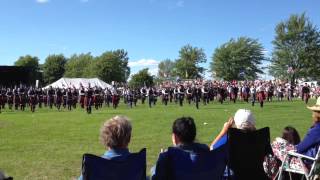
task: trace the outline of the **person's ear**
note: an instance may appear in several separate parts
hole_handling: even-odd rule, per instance
[[[172,142],[174,146],[175,144],[175,146],[179,144],[180,142],[179,138],[173,133],[172,134]]]

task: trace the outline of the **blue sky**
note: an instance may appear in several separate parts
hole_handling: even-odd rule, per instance
[[[130,59],[130,64],[133,73],[145,67],[150,68],[152,73],[156,72],[157,63],[166,58],[176,59],[180,48],[186,44],[190,44],[204,49],[209,62],[203,65],[207,67],[211,59],[214,49],[231,38],[236,38],[240,36],[247,36],[258,39],[264,46],[268,55],[271,51],[275,25],[281,21],[285,20],[292,14],[306,12],[308,16],[315,25],[320,26],[320,1],[316,0],[219,0],[101,0],[0,0],[0,65],[12,65],[19,56],[29,54],[39,57],[42,64],[46,56],[50,54],[61,53],[68,57],[73,54],[90,52],[94,55],[99,55],[104,51],[122,48],[128,51]]]

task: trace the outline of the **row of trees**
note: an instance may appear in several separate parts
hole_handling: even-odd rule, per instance
[[[67,59],[63,54],[55,55],[50,55],[45,59],[45,63],[40,65],[38,57],[33,57],[29,55],[23,56],[18,59],[15,63],[16,66],[20,66],[33,67],[31,68],[34,72],[33,79],[42,79],[45,84],[51,83],[63,77],[71,77],[69,78],[82,77],[89,78],[94,77],[98,77],[106,82],[110,83],[111,81],[124,82],[127,80],[130,74],[130,69],[128,66],[128,60],[129,60],[127,52],[121,49],[120,50],[108,51],[99,56],[95,57],[89,53],[85,54],[74,55]],[[43,77],[37,76],[41,70]]]
[[[232,39],[216,48],[211,59],[209,70],[215,78],[226,80],[251,80],[256,79],[259,75],[264,73],[264,65],[271,64],[268,68],[270,74],[276,78],[285,79],[290,79],[292,83],[298,78],[304,78],[317,79],[320,72],[320,33],[317,27],[303,14],[301,15],[293,15],[287,20],[279,23],[275,29],[275,38],[273,42],[274,48],[271,57],[266,57],[264,48],[260,42],[256,39],[245,37],[240,37],[236,39]],[[43,82],[50,83],[62,77],[97,77],[109,83],[112,81],[126,82],[130,74],[130,69],[128,66],[128,53],[123,49],[112,51],[107,51],[100,56],[94,57],[90,53],[73,55],[68,59],[62,55],[49,55],[46,59],[44,65],[39,65],[39,58],[28,55],[21,57],[14,64],[18,66],[28,66],[33,68],[35,80],[39,70],[43,71]],[[158,66],[158,80],[171,79],[178,77],[185,79],[192,79],[202,77],[207,69],[203,68],[203,63],[207,63],[207,57],[202,48],[194,47],[190,45],[186,45],[180,49],[178,58],[175,60],[166,59],[160,62]],[[148,73],[148,69],[144,69],[133,75],[129,84],[133,86],[152,85],[155,78]],[[264,61],[270,61],[265,64]]]
[[[305,14],[300,15],[293,15],[287,20],[278,24],[275,29],[275,38],[273,42],[274,48],[271,57],[266,56],[264,48],[260,42],[256,39],[245,37],[240,37],[236,39],[232,39],[215,49],[210,64],[209,70],[215,78],[227,80],[249,80],[256,79],[259,75],[264,73],[264,65],[271,64],[268,68],[270,74],[276,78],[283,79],[290,79],[293,84],[297,78],[313,79],[317,79],[320,72],[320,33],[317,27],[307,18]],[[206,57],[202,49],[188,45],[180,50],[178,59],[174,61],[167,59],[161,62],[158,67],[159,71],[158,76],[162,78],[169,78],[177,76],[184,78],[198,78],[206,70],[198,65],[206,62]]]

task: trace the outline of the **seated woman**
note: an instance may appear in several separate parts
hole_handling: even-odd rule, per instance
[[[207,145],[194,142],[195,141],[196,133],[196,126],[192,117],[182,117],[175,120],[172,126],[172,142],[174,146],[188,152],[200,153],[201,152],[209,152],[209,148]],[[151,176],[153,180],[163,180],[170,179],[168,169],[169,164],[168,160],[168,156],[167,152],[162,152],[159,156],[159,158],[156,164],[156,166],[151,169]]]
[[[253,115],[250,110],[243,109],[239,109],[235,114],[235,116],[234,117],[230,117],[229,119],[224,125],[222,129],[218,135],[211,144],[210,147],[210,149],[215,149],[218,145],[226,143],[228,129],[232,127],[235,128],[249,131],[253,131],[256,130],[255,123],[255,119]]]
[[[299,144],[300,142],[300,137],[296,129],[290,126],[288,126],[284,128],[282,133],[282,137],[278,137],[272,142],[271,146],[273,151],[273,155],[268,155],[270,156],[266,157],[263,165],[266,173],[269,177],[273,179],[276,176],[282,161],[284,160],[285,156],[288,152],[286,151],[295,150],[295,145]]]
[[[100,130],[100,139],[101,143],[105,146],[106,150],[106,151],[102,157],[106,159],[113,159],[122,160],[126,158],[130,153],[128,149],[128,147],[131,137],[132,126],[128,118],[124,116],[116,116],[106,121],[102,126]],[[82,180],[82,176],[80,176],[78,180]]]
[[[273,144],[273,150],[276,157],[278,160],[283,161],[288,151],[295,151],[298,153],[306,155],[306,156],[315,157],[320,145],[320,96],[317,100],[317,101],[316,105],[307,108],[313,111],[312,117],[313,121],[313,125],[312,126],[308,131],[306,135],[302,141],[298,143],[294,142],[290,143],[285,141],[285,143],[283,143],[284,139],[276,140]],[[273,168],[277,169],[279,167],[275,167],[273,163],[267,162],[271,160],[269,158],[266,163],[270,163],[266,165],[266,170],[270,175],[269,171],[273,174],[277,172],[271,168]],[[295,158],[290,163],[290,167],[295,169],[299,169],[302,168]],[[304,162],[307,164],[310,162],[306,161]]]

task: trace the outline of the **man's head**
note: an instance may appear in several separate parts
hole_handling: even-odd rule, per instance
[[[189,144],[194,142],[196,135],[196,126],[194,122],[193,118],[189,117],[182,117],[175,120],[172,127],[172,140],[174,145],[185,144]]]

